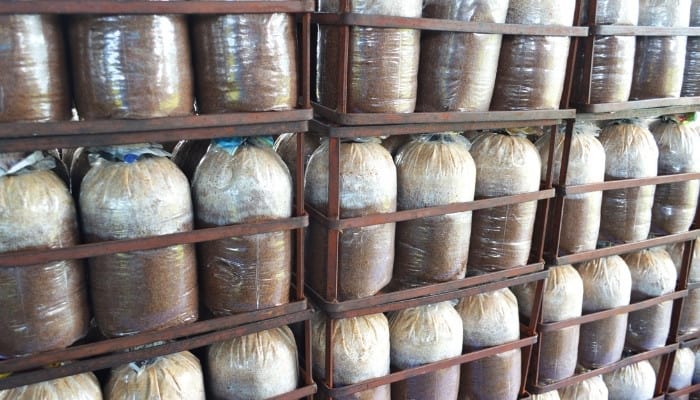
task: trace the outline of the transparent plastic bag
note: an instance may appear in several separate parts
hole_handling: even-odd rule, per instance
[[[632,291],[631,302],[638,302],[670,293],[675,290],[676,282],[676,270],[671,257],[664,249],[654,248],[624,255],[623,259],[628,265],[632,279]],[[669,333],[673,301],[669,300],[651,307],[629,313],[626,340],[626,346],[638,351],[645,351],[664,346]]]
[[[334,327],[332,334],[334,347],[332,348],[334,360],[333,379],[336,386],[348,385],[390,374],[390,334],[388,321],[384,314],[374,314],[335,320]],[[312,320],[312,355],[314,374],[320,379],[325,379],[326,370],[325,366],[326,338],[326,316],[317,311]],[[382,400],[391,400],[390,385],[387,384],[348,396],[343,399]]]
[[[656,381],[656,375],[653,368],[647,360],[623,367],[615,371],[602,375],[607,387],[610,399],[649,399],[654,397],[654,393]]]
[[[172,156],[172,160],[185,175],[186,175],[190,182],[192,181],[197,166],[208,149],[211,142],[211,140],[182,140],[177,143],[173,150]]]
[[[374,140],[343,142],[340,146],[340,175],[339,190],[340,218],[349,218],[378,213],[396,212],[397,187],[396,168],[389,152]],[[338,301],[373,296],[391,281],[394,260],[395,222],[341,230],[338,251]],[[307,203],[325,213],[328,199],[329,149],[328,142],[324,142],[311,156],[305,178],[305,198]],[[313,289],[326,296],[327,230],[319,223],[311,219],[308,230],[307,251],[307,280]]]
[[[693,122],[681,122],[668,118],[662,118],[651,123],[650,128],[658,147],[659,152],[658,167],[658,175],[662,175],[695,172],[700,172],[700,136],[698,136],[697,125]],[[651,228],[653,232],[664,234],[673,234],[687,231],[691,225],[695,216],[700,190],[700,183],[697,179],[689,181],[657,185],[655,192],[652,214]]]
[[[595,249],[599,233],[602,196],[602,191],[567,195],[564,204],[559,245],[560,253],[568,254]],[[604,182],[605,152],[601,144],[596,137],[596,129],[593,125],[576,124],[572,138],[566,179],[562,182],[568,185],[577,185]],[[560,182],[561,161],[564,148],[565,134],[560,131],[555,136],[555,144],[553,168],[553,182]],[[543,180],[546,175],[551,134],[547,134],[539,139],[536,143],[542,162],[541,176]]]
[[[176,399],[187,400],[205,400],[205,395],[203,374],[199,359],[189,352],[182,352],[158,357],[149,360],[122,365],[111,369],[109,378],[104,391],[106,400],[139,400],[143,399],[164,400]]]
[[[0,400],[64,400],[68,399],[75,400],[102,400],[102,394],[98,380],[92,372],[84,373],[51,380],[0,391]]]
[[[606,155],[605,180],[652,177],[657,175],[657,169],[658,149],[653,137],[646,126],[639,121],[630,122],[626,121],[618,121],[609,125],[602,130],[599,139],[605,150]],[[647,238],[650,231],[652,210],[655,188],[654,184],[645,186],[604,191],[601,215],[600,239],[614,243],[639,241]]]
[[[495,83],[501,44],[502,35],[491,34],[429,31],[422,31],[421,36],[421,52],[418,82],[418,96],[416,110],[427,112],[460,111],[488,111]],[[508,7],[508,0],[462,0],[451,2],[436,0],[427,0],[424,5],[423,17],[471,22],[505,23]]]
[[[238,145],[231,146],[215,139],[196,170],[192,184],[192,192],[197,226],[201,228],[244,223],[251,223],[292,217],[292,182],[287,167],[271,147],[271,142],[265,142],[259,138],[235,138]],[[201,243],[197,246],[199,261],[199,275],[204,305],[215,315],[228,315],[241,312],[247,312],[288,303],[291,288],[292,258],[292,232],[287,230],[244,236],[232,237]]]
[[[286,326],[279,327],[235,338],[209,346],[207,350],[207,371],[210,394],[215,398],[222,398],[234,400],[259,399],[274,397],[295,390],[298,385],[298,367],[299,363],[296,344],[291,330]]]
[[[137,119],[188,115],[193,112],[194,102],[192,69],[186,16],[180,15],[100,15],[71,16],[68,28],[76,107],[80,118],[85,120],[115,118]]]
[[[700,37],[687,37],[686,54],[683,84],[681,94],[682,97],[691,97],[700,96]],[[690,26],[700,26],[700,1],[696,0],[692,0],[690,15]]]
[[[682,89],[686,54],[687,36],[682,36],[637,36],[633,78],[630,99],[637,100],[654,98],[679,97]],[[688,27],[690,10],[691,0],[671,0],[667,1],[651,0],[640,0],[639,26]]]
[[[582,278],[584,290],[583,305],[583,315],[599,311],[616,308],[630,303],[631,289],[632,282],[629,268],[620,256],[611,256],[586,262],[578,265],[577,269]],[[624,345],[627,326],[628,314],[623,313],[608,318],[581,325],[578,355],[578,364],[586,368],[598,368],[618,361],[621,357]]]
[[[280,156],[289,169],[293,184],[292,188],[297,188],[296,179],[297,145],[297,137],[298,133],[285,133],[276,138],[274,145],[274,149]],[[321,145],[321,136],[310,132],[304,133],[303,156],[303,161],[304,169],[305,171],[313,152]]]
[[[401,310],[390,314],[389,319],[391,350],[391,363],[395,368],[406,369],[458,356],[462,353],[462,319],[449,301]],[[392,384],[392,400],[413,399],[456,400],[459,388],[460,366],[454,366],[401,381]]]
[[[679,329],[680,335],[685,334],[694,333],[700,331],[700,289],[694,289],[689,291],[687,296],[684,300],[680,318]]]
[[[192,22],[192,46],[197,88],[197,108],[203,114],[233,112],[277,111],[293,109],[297,102],[297,67],[296,26],[293,14],[278,13],[261,14],[203,15],[196,16]]]
[[[417,135],[412,141],[402,147],[395,157],[398,183],[397,209],[402,210],[414,209],[470,201],[474,199],[476,171],[467,140],[456,134]],[[470,211],[399,222],[396,226],[396,252],[391,287],[395,289],[402,289],[449,281],[463,278],[466,273],[472,215]]]
[[[472,219],[472,232],[469,245],[468,272],[489,272],[525,265],[528,261],[536,213],[537,201],[530,201],[511,205],[489,208],[474,211]],[[476,166],[476,182],[475,199],[498,197],[537,191],[540,186],[539,172],[542,166],[535,146],[524,137],[490,133],[477,140],[470,150]]]
[[[492,102],[490,108],[499,111],[542,109],[558,109],[563,91],[570,40],[570,37],[505,35],[502,42],[498,70]],[[506,22],[516,24],[572,26],[576,0],[561,1],[547,0],[510,0]]]
[[[681,347],[675,351],[674,359],[671,373],[669,378],[668,387],[669,392],[679,390],[691,385],[695,367],[695,354],[691,348]],[[649,360],[656,374],[658,375],[662,357],[655,357]],[[688,400],[687,396],[680,398]]]
[[[594,57],[592,61],[591,90],[590,104],[617,102],[624,102],[628,100],[631,88],[634,66],[634,57],[636,46],[636,40],[634,36],[595,36],[586,40],[594,40],[593,49]],[[634,26],[638,24],[639,10],[638,1],[618,0],[597,1],[596,18],[596,24],[603,25],[630,25]],[[581,88],[584,83],[583,62],[584,62],[585,46],[580,46],[577,61],[577,74],[578,82],[574,86],[575,90]],[[582,6],[583,17],[582,21],[584,26],[589,23],[588,12],[588,0],[585,0]],[[585,99],[585,93],[579,92],[575,95],[582,103]]]
[[[135,147],[112,148],[98,156],[82,182],[80,197],[80,205],[84,239],[89,242],[129,239],[188,231],[193,228],[193,213],[188,180],[171,161],[165,157],[147,154],[152,151],[159,154],[163,150]],[[93,307],[98,326],[105,336],[120,336],[169,327],[195,321],[198,315],[196,264],[194,245],[184,244],[155,249],[112,254],[90,258],[90,287],[93,293],[101,293],[93,298]],[[147,153],[139,156],[140,151]]]
[[[350,28],[347,93],[347,102],[348,112],[380,113],[411,113],[415,110],[421,30],[408,29],[365,27]],[[337,108],[338,84],[340,67],[338,63],[338,51],[340,47],[339,28],[328,25],[320,25],[318,35],[316,86],[317,98],[320,103],[331,108]],[[349,0],[350,9],[353,13],[410,17],[420,17],[422,12],[422,0]],[[318,6],[319,12],[339,12],[339,0],[320,0]]]
[[[89,315],[85,274],[82,260],[62,260],[27,266],[0,268],[0,308],[3,316],[0,320],[0,358],[9,357],[65,348],[84,336],[88,331]],[[79,243],[78,227],[75,206],[64,182],[49,169],[53,166],[53,158],[47,157],[41,152],[35,152],[27,156],[22,153],[0,154],[0,248],[0,252],[49,249],[73,246]]]
[[[55,15],[2,15],[0,21],[0,89],[0,122],[66,120],[71,118],[71,95],[63,35],[60,18]]]
[[[559,390],[560,398],[562,400],[608,400],[608,390],[602,377],[599,375],[585,380],[578,383]]]
[[[690,269],[688,279],[688,283],[693,283],[700,282],[700,239],[696,239],[694,248],[693,250]],[[673,260],[678,275],[680,278],[682,260],[685,242],[678,242],[667,246],[667,250]]]
[[[507,287],[499,290],[463,297],[455,307],[462,318],[464,331],[463,338],[465,350],[471,351],[499,345],[520,339],[520,330],[517,298]]]
[[[583,283],[577,271],[570,265],[551,267],[544,284],[542,317],[544,323],[561,321],[580,316],[582,312],[583,290]],[[540,382],[549,383],[573,376],[576,366],[580,326],[576,325],[559,330],[548,332],[541,332],[539,337],[540,345],[540,353],[538,375]],[[535,296],[537,283],[529,283],[524,285],[515,286],[511,288],[517,298],[521,315],[531,318],[531,312]]]
[[[496,399],[517,399],[520,388],[522,375],[522,360],[521,349],[517,348],[489,357],[480,360],[462,364],[461,371],[459,399],[485,400]]]

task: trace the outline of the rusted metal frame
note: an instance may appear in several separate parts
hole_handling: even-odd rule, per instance
[[[316,305],[318,309],[332,319],[348,318],[383,312],[396,311],[407,308],[436,303],[497,290],[504,288],[545,279],[549,272],[543,269],[543,264],[532,264],[521,268],[521,271],[529,271],[531,272],[499,279],[489,274],[483,276],[483,282],[476,284],[468,278],[460,280],[401,291],[379,294],[365,298],[337,303],[331,303],[322,298],[320,294],[307,287],[307,294],[312,303]]]
[[[538,332],[544,333],[561,330],[570,326],[581,325],[597,321],[618,315],[632,312],[651,307],[667,301],[671,301],[683,297],[687,295],[687,290],[681,290],[630,304],[588,314],[562,321],[545,323],[540,324]]]
[[[591,26],[589,31],[591,35],[598,36],[682,36],[700,36],[700,27],[671,27],[649,26],[608,25],[598,25],[596,26]]]
[[[388,223],[398,222],[468,211],[504,206],[532,201],[537,201],[554,197],[554,189],[546,189],[538,191],[508,196],[481,199],[468,202],[454,203],[445,205],[398,211],[387,213],[380,213],[350,218],[335,218],[331,216],[324,216],[321,211],[309,204],[306,205],[306,210],[311,218],[330,230],[341,230]]]
[[[663,395],[667,391],[671,376],[672,372],[672,367],[675,359],[676,351],[672,351],[674,352],[667,353],[662,356],[659,364],[659,368],[657,374],[655,388],[655,395]]]
[[[536,286],[531,313],[531,317],[527,327],[526,336],[538,336],[538,341],[534,345],[527,348],[523,358],[523,366],[520,392],[521,396],[525,394],[530,381],[537,382],[539,373],[539,363],[541,356],[541,343],[537,329],[539,325],[543,322],[543,304],[545,280],[543,279],[536,282]]]
[[[297,313],[305,310],[309,307],[304,299],[293,303],[241,314],[215,318],[155,331],[145,332],[133,335],[102,340],[95,342],[72,346],[66,349],[43,352],[21,357],[11,358],[0,361],[0,373],[20,371],[44,366],[60,362],[95,357],[101,355],[117,352],[163,340],[171,340],[208,333],[214,331],[229,329],[267,319],[278,318],[285,315]]]
[[[112,120],[76,121],[28,122],[0,123],[0,138],[7,138],[31,137],[31,138],[74,135],[87,135],[109,133],[141,133],[153,131],[178,131],[190,128],[224,128],[232,126],[278,123],[311,120],[314,111],[307,109],[293,110],[274,112],[234,113],[199,115],[194,115],[183,117],[173,117],[136,120],[120,119]]]
[[[677,341],[680,343],[688,343],[693,342],[697,340],[700,340],[700,330],[684,334],[678,336]]]
[[[550,257],[558,257],[560,244],[565,200],[564,194],[560,192],[555,198],[553,222],[550,226]],[[569,165],[571,144],[573,140],[573,133],[575,120],[567,120],[564,141],[564,146],[562,150],[562,157],[559,174],[559,179],[556,183],[557,189],[565,186]],[[556,137],[552,135],[550,146],[554,146]],[[554,152],[553,148],[550,148],[550,159],[553,158]]]
[[[317,388],[316,384],[312,382],[308,383],[303,387],[287,393],[269,398],[266,400],[288,400],[299,399],[304,398],[311,399],[313,394],[317,393]],[[310,375],[310,373],[306,372],[304,374],[304,380],[306,380],[306,377]]]
[[[639,100],[634,100],[625,102],[609,103],[587,104],[579,104],[578,108],[581,112],[576,119],[585,120],[606,120],[620,118],[627,118],[651,116],[655,116],[665,114],[674,114],[692,111],[700,106],[700,97],[680,97],[678,98],[662,98]]]
[[[318,386],[320,391],[332,398],[339,398],[351,395],[366,390],[389,384],[454,366],[476,361],[515,349],[533,345],[537,340],[537,336],[531,336],[501,345],[469,352],[459,356],[435,362],[404,370],[397,371],[385,376],[366,380],[358,383],[336,388],[322,384]]]
[[[312,350],[311,320],[309,319],[303,322],[304,326],[304,357],[305,357],[303,366],[305,371],[304,379],[307,386],[314,385],[316,388],[316,384],[313,378]],[[307,400],[312,400],[312,396],[308,396]]]
[[[299,105],[302,109],[308,110],[311,109],[311,95],[310,91],[311,83],[311,40],[310,35],[311,13],[304,13],[301,18],[302,27],[301,60],[301,77],[300,81],[302,85],[301,90],[301,101]],[[313,0],[311,0],[312,6],[313,9]]]
[[[688,181],[693,180],[700,179],[700,173],[696,172],[684,173],[661,175],[651,177],[614,180],[596,183],[576,185],[566,186],[560,186],[556,189],[563,195],[580,194],[598,191],[615,190],[639,187],[649,185],[656,185]]]
[[[534,394],[539,394],[548,392],[576,384],[585,380],[620,369],[621,368],[635,363],[653,358],[677,350],[678,344],[667,345],[667,346],[636,354],[622,359],[614,363],[560,380],[551,384],[530,386],[529,391]]]
[[[308,225],[308,215],[283,219],[246,224],[240,224],[200,229],[163,235],[121,240],[105,241],[45,250],[26,250],[10,252],[0,254],[0,268],[39,264],[52,261],[78,259],[139,250],[147,250],[182,244],[190,244],[215,240],[235,236],[242,236],[303,228]]]
[[[556,121],[575,117],[575,109],[515,111],[482,111],[460,112],[455,111],[445,112],[384,113],[355,113],[345,114],[313,101],[314,112],[321,117],[343,125],[358,126],[397,124],[412,124],[419,123],[428,124],[462,122],[519,122],[521,127],[524,122],[532,123],[541,120],[552,120]],[[551,124],[536,124],[538,125],[553,125]]]
[[[14,374],[0,380],[0,390],[76,374],[91,371],[113,367],[131,362],[142,360],[183,351],[208,345],[214,343],[276,327],[307,320],[311,317],[312,311],[309,309],[289,314],[273,318],[235,327],[186,338],[156,346],[125,352],[116,352],[85,360],[79,360],[54,368],[40,369],[32,371]]]
[[[271,2],[267,1],[242,1],[238,2],[220,1],[202,1],[198,2],[176,1],[163,2],[143,1],[123,1],[119,2],[103,0],[64,0],[58,1],[41,0],[32,2],[14,1],[6,1],[0,2],[0,14],[227,14],[250,13],[269,13],[273,12],[288,13],[314,12],[314,0],[291,0]]]
[[[434,133],[441,132],[486,129],[511,128],[516,128],[524,126],[547,126],[558,124],[561,120],[524,120],[502,121],[451,122],[429,123],[413,123],[381,125],[341,126],[334,123],[332,125],[315,119],[308,122],[312,131],[331,137],[345,138],[374,137],[380,135],[400,135]],[[419,116],[419,113],[406,115]],[[352,114],[346,114],[346,116],[352,116]]]
[[[100,146],[149,142],[165,142],[177,139],[208,139],[220,137],[241,136],[254,136],[278,134],[288,132],[300,132],[308,130],[308,121],[294,121],[290,122],[265,123],[246,125],[233,125],[224,127],[208,128],[194,128],[139,132],[80,134],[75,134],[35,137],[0,138],[0,151],[6,152],[61,148],[68,148],[88,146]]]
[[[679,341],[679,344],[680,348],[690,348],[695,347],[700,345],[700,334],[695,337],[696,338],[688,339],[683,341]]]
[[[669,392],[666,395],[666,399],[672,400],[675,399],[679,399],[683,396],[700,391],[700,383],[698,383],[675,391]]]
[[[295,199],[295,216],[305,216],[306,214],[304,207],[304,189],[303,185],[304,179],[304,132],[299,132],[296,136],[296,154],[297,152],[295,179],[296,184],[294,189]],[[295,267],[296,299],[304,299],[304,249],[305,251],[304,240],[305,236],[304,231],[304,227],[298,227],[295,231],[295,253],[296,269]]]
[[[312,22],[322,25],[345,26],[355,26],[385,28],[410,29],[436,31],[493,34],[520,35],[547,36],[588,36],[588,27],[550,25],[535,25],[500,23],[472,22],[443,19],[364,14],[348,12],[339,13],[327,12],[316,12],[312,17]]]
[[[656,237],[636,242],[619,244],[608,247],[561,256],[556,257],[549,261],[556,265],[574,264],[587,261],[598,258],[614,255],[619,255],[654,247],[673,243],[696,239],[700,234],[700,230],[693,230],[687,232]]]

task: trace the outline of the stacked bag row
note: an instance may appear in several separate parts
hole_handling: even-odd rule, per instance
[[[341,387],[388,375],[391,372],[404,370],[456,357],[462,354],[514,342],[520,339],[520,325],[517,299],[508,288],[457,299],[453,302],[435,303],[384,314],[376,314],[333,320],[332,348],[327,350],[326,331],[330,321],[319,311],[312,320],[312,341],[314,373],[321,383],[329,372],[333,374],[334,387]],[[447,400],[466,399],[518,399],[522,380],[522,357],[520,347],[488,357],[443,369],[354,393],[351,398],[380,400],[423,399]],[[325,369],[326,351],[332,352],[334,363],[332,371]]]
[[[194,228],[247,223],[291,217],[292,183],[286,166],[272,148],[272,140],[263,138],[238,138],[213,141],[197,169],[192,185],[159,145],[129,145],[85,149],[74,160],[71,177],[78,206],[77,211],[67,185],[52,169],[58,161],[41,153],[2,153],[2,203],[0,224],[6,251],[47,249],[73,246],[80,242],[79,226],[85,242],[131,239],[189,231]],[[87,335],[91,312],[100,334],[108,338],[159,330],[193,322],[199,317],[201,297],[205,311],[215,316],[229,315],[285,304],[290,301],[292,239],[289,231],[226,238],[196,245],[183,244],[150,250],[131,251],[88,258],[89,271],[85,271],[82,260],[59,261],[38,265],[0,268],[0,304],[8,311],[0,320],[0,355],[5,358],[64,348]],[[258,355],[262,348],[278,348],[283,341],[250,340],[246,352],[237,347],[218,345],[218,355],[209,357],[210,362],[217,363],[216,374],[235,373],[218,359],[239,356],[247,359]],[[297,374],[292,372],[294,386],[278,385],[282,393],[296,388]],[[296,354],[292,367],[286,360],[283,364],[288,371],[296,371]],[[283,348],[297,347],[292,339]],[[240,385],[234,385],[232,391],[241,390]]]
[[[384,28],[352,26],[350,30],[347,72],[347,111],[362,113],[402,113],[421,112],[558,109],[564,85],[570,40],[569,36],[537,36],[428,31],[404,28]],[[401,1],[383,0],[369,2],[349,0],[349,9],[353,13],[405,17],[419,17],[482,23],[500,23],[572,27],[576,1],[490,0],[469,0],[453,2],[426,0]],[[316,98],[321,105],[336,109],[339,91],[339,51],[342,47],[338,27],[320,25],[317,39]],[[318,8],[320,12],[340,13],[338,0],[321,0]]]
[[[697,131],[697,124],[681,116],[666,116],[649,121],[633,120],[619,120],[608,123],[596,138],[597,128],[591,125],[577,124],[574,128],[566,177],[560,176],[561,164],[565,138],[563,133],[556,133],[553,172],[554,181],[568,186],[597,183],[605,181],[646,178],[662,175],[700,172],[700,138]],[[695,215],[700,187],[697,179],[683,182],[600,191],[569,195],[565,197],[560,236],[559,254],[570,254],[594,249],[598,246],[635,242],[646,239],[651,235],[663,235],[680,233],[689,230]],[[547,162],[550,137],[546,136],[541,141],[540,154]]]
[[[94,374],[90,372],[0,391],[0,400],[31,400],[39,398],[45,400],[103,400],[164,399],[203,400],[207,398],[228,399],[260,399],[272,397],[292,391],[297,387],[298,375],[298,361],[296,345],[292,332],[288,327],[284,326],[213,344],[206,349],[206,371],[202,370],[200,360],[191,353],[186,351],[122,365],[110,370],[109,377],[102,387]]]
[[[475,199],[505,196],[539,191],[540,159],[536,147],[524,137],[516,134],[486,132],[472,143],[460,135],[453,133],[418,135],[400,147],[395,157],[375,139],[358,139],[343,141],[340,145],[340,219],[471,201]],[[466,276],[514,268],[528,263],[536,213],[536,200],[512,205],[429,217],[395,223],[388,223],[345,229],[339,234],[337,299],[341,301],[372,296],[385,289],[393,291],[457,280]],[[305,198],[308,205],[325,213],[328,204],[329,146],[325,141],[311,155],[305,177]],[[307,283],[325,297],[327,285],[326,259],[328,249],[327,229],[313,219],[309,224],[307,244]]]
[[[213,113],[288,110],[296,107],[298,94],[296,26],[293,15],[281,13],[264,14],[200,15],[189,20],[183,15],[100,15],[70,16],[64,21],[57,15],[5,15],[0,18],[0,68],[3,72],[0,82],[0,122],[66,120],[72,117],[71,109],[74,103],[79,118],[84,120],[107,119],[133,119],[186,116],[195,112],[195,94],[197,113]]]

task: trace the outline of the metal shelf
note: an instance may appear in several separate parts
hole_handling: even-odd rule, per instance
[[[83,0],[36,0],[27,2],[23,1],[5,1],[0,4],[0,14],[91,14],[221,14],[281,12],[286,13],[301,13],[314,11],[315,6],[313,0],[289,0],[272,2],[266,1],[243,1],[237,2],[208,0],[195,2],[181,1],[156,2],[152,1],[120,1],[98,0],[89,1]]]

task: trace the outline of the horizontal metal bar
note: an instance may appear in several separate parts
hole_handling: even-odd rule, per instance
[[[434,133],[456,131],[508,128],[519,128],[525,125],[530,126],[550,126],[559,124],[561,120],[528,120],[526,124],[521,121],[485,122],[434,123],[385,125],[349,126],[330,125],[313,119],[309,124],[310,129],[314,132],[332,137],[343,138],[372,137],[387,135],[401,135]]]
[[[287,122],[241,125],[234,125],[223,127],[178,129],[170,130],[118,133],[109,133],[49,136],[38,138],[27,137],[15,138],[0,138],[0,151],[6,152],[21,151],[45,150],[59,148],[72,148],[86,146],[99,146],[151,142],[166,142],[187,139],[191,140],[200,139],[209,139],[221,137],[271,135],[292,132],[304,132],[308,130],[308,121],[299,121],[295,122]]]
[[[85,360],[79,360],[54,368],[48,368],[13,374],[0,380],[0,390],[76,374],[91,371],[113,367],[129,363],[201,347],[214,343],[257,332],[310,319],[313,312],[310,309],[231,328],[166,343],[156,346],[125,352],[112,353]]]
[[[598,25],[590,28],[590,35],[611,36],[700,36],[700,27],[668,27],[646,26],[605,25]]]
[[[680,342],[680,347],[683,348],[691,348],[700,345],[700,337],[696,337],[699,336],[700,336],[700,333],[695,335],[695,338],[686,340]]]
[[[80,135],[106,133],[125,133],[172,130],[180,130],[190,128],[204,128],[227,127],[233,125],[251,125],[265,123],[272,123],[311,120],[314,110],[308,109],[286,111],[214,114],[134,120],[123,119],[109,120],[69,121],[33,122],[0,123],[0,137],[5,138],[31,137],[33,138],[50,136]],[[169,2],[149,2],[167,4]],[[237,4],[235,1],[229,4]]]
[[[649,248],[669,244],[697,239],[700,235],[700,230],[692,230],[687,232],[656,237],[636,242],[619,244],[611,246],[588,251],[555,257],[551,260],[547,260],[552,264],[557,265],[575,264],[603,257],[624,254]]]
[[[615,316],[651,307],[667,301],[672,301],[679,298],[687,296],[688,290],[681,290],[627,305],[583,315],[580,317],[573,318],[562,321],[539,324],[538,332],[545,333],[560,330],[572,326],[585,324]]]
[[[627,101],[627,102],[578,105],[577,107],[579,111],[576,118],[580,120],[605,120],[640,117],[654,117],[666,114],[675,114],[696,111],[700,108],[700,97],[679,97],[677,98],[665,98]]]
[[[291,400],[305,398],[317,393],[317,385],[314,383],[295,390],[294,391],[277,396],[272,397],[266,400]]]
[[[317,103],[311,103],[316,114],[330,121],[343,125],[383,125],[406,124],[431,124],[465,122],[517,122],[522,126],[530,126],[531,121],[546,120],[558,120],[575,118],[575,109],[552,110],[506,111],[462,112],[425,112],[403,113],[341,113]]]
[[[585,193],[597,191],[614,190],[645,186],[646,185],[656,185],[681,182],[700,179],[700,173],[678,173],[680,174],[661,175],[652,177],[614,180],[596,183],[558,187],[558,193],[565,196],[568,195]]]
[[[319,389],[330,397],[337,398],[343,398],[362,391],[389,384],[421,375],[458,365],[476,361],[512,350],[522,348],[527,346],[531,346],[537,342],[537,337],[533,336],[504,344],[471,352],[455,357],[404,370],[397,371],[385,376],[366,380],[355,384],[334,388],[330,388],[323,383],[320,384]]]
[[[460,21],[443,19],[401,17],[381,15],[371,15],[355,13],[314,13],[311,22],[323,25],[340,25],[391,28],[404,28],[437,31],[466,32],[496,34],[550,36],[578,36],[583,37],[588,36],[588,27],[573,27],[554,25],[533,25]]]
[[[227,14],[250,13],[269,13],[274,12],[291,13],[314,12],[314,0],[260,1],[199,1],[195,2],[181,1],[133,1],[81,0],[41,0],[39,1],[0,1],[0,14],[18,13],[23,14]]]
[[[548,392],[573,385],[588,379],[614,371],[626,366],[642,361],[651,359],[658,356],[677,350],[678,344],[672,344],[666,346],[623,358],[615,363],[566,378],[551,384],[543,385],[540,384],[528,386],[528,391],[534,394],[539,394]]]
[[[376,294],[376,295],[364,298],[339,302],[329,302],[307,285],[307,294],[315,306],[333,319],[346,318],[382,312],[395,311],[407,308],[436,303],[496,290],[503,288],[545,279],[548,274],[542,262],[501,271],[470,277],[459,280],[394,292]]]
[[[0,361],[0,373],[21,371],[53,364],[60,362],[89,358],[120,351],[164,340],[174,340],[185,337],[202,334],[214,331],[233,328],[239,326],[303,311],[308,308],[306,300],[300,300],[291,303],[251,312],[199,321],[192,323],[173,327],[157,331],[151,331],[123,337],[107,339],[96,342],[72,346],[65,349],[44,352],[22,357],[12,358]]]
[[[680,335],[677,337],[677,341],[683,343],[696,343],[700,344],[700,330]]]
[[[700,392],[700,383],[699,383],[684,388],[679,390],[674,391],[666,393],[666,399],[672,400],[673,399],[679,399],[688,394],[696,392]]]
[[[326,217],[323,213],[307,203],[305,208],[312,219],[319,222],[328,229],[341,230],[380,224],[398,222],[462,212],[470,211],[488,208],[504,206],[526,202],[553,198],[555,194],[554,189],[546,189],[535,192],[524,193],[515,195],[481,199],[469,202],[455,203],[446,205],[399,211],[389,213],[373,214],[359,217],[340,219],[331,219]]]
[[[41,250],[25,250],[0,254],[0,268],[32,265],[61,260],[79,259],[117,253],[141,250],[147,250],[161,248],[173,245],[198,243],[236,236],[242,236],[302,228],[308,225],[308,215],[284,219],[246,224],[240,224],[209,228],[197,229],[192,231],[124,240],[105,241],[78,245],[69,247]]]

